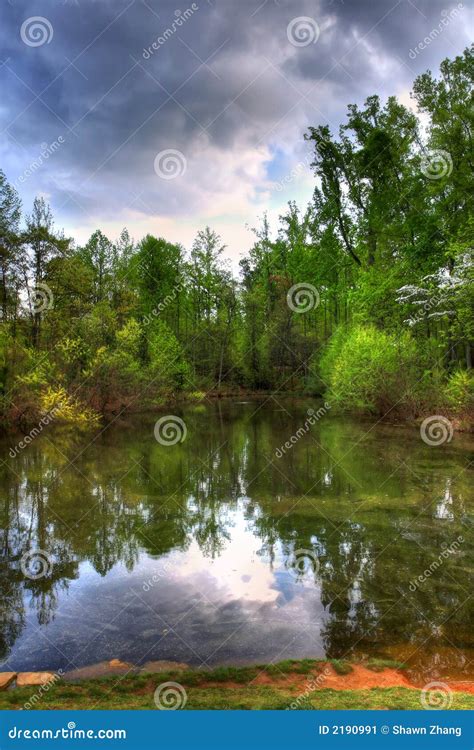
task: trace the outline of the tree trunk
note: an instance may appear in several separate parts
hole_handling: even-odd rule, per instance
[[[468,370],[472,369],[472,348],[470,342],[466,342],[465,350],[466,362],[466,366]]]

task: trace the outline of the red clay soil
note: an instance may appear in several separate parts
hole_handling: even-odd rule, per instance
[[[453,681],[445,683],[454,691],[460,691],[465,693],[474,694],[474,681]]]
[[[322,687],[338,690],[345,690],[343,689],[355,690],[377,688],[410,687],[414,687],[403,673],[392,668],[386,668],[382,671],[376,672],[359,665],[352,665],[353,671],[346,675],[338,675],[331,666],[329,675],[325,677],[322,683]]]
[[[379,672],[372,671],[360,665],[352,665],[352,671],[345,675],[338,675],[330,664],[321,665],[321,670],[308,675],[294,674],[288,675],[286,679],[276,679],[264,674],[260,675],[254,680],[254,684],[296,684],[300,686],[311,681],[314,683],[314,689],[354,690],[377,688],[404,687],[410,688],[414,687],[403,673],[391,668],[387,668]]]
[[[262,686],[270,686],[296,689],[307,688],[313,690],[322,689],[345,690],[362,690],[374,688],[396,688],[400,687],[419,690],[424,686],[413,684],[403,672],[392,668],[386,668],[381,671],[375,672],[361,665],[353,664],[351,672],[345,675],[338,675],[330,664],[320,664],[320,669],[305,675],[295,673],[283,674],[275,676],[262,671],[250,684]],[[474,682],[447,681],[443,680],[453,691],[474,694]],[[204,687],[242,688],[242,684],[231,681],[215,683],[211,681],[201,684]]]

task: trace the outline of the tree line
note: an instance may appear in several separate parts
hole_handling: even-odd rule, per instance
[[[382,415],[388,413],[417,417],[435,408],[458,414],[469,421],[474,409],[472,354],[474,338],[473,248],[473,47],[458,57],[444,60],[436,76],[429,71],[414,80],[412,96],[417,114],[392,96],[384,103],[374,94],[360,107],[352,104],[336,135],[325,125],[310,127],[304,138],[313,152],[314,197],[304,210],[291,201],[273,233],[265,215],[236,279],[227,266],[222,239],[209,227],[199,231],[189,253],[180,245],[149,235],[136,243],[125,228],[116,242],[97,230],[82,247],[56,229],[51,211],[44,198],[36,198],[31,213],[23,215],[20,197],[0,170],[0,409],[3,423],[29,424],[54,408],[64,420],[89,423],[101,415],[162,404],[173,398],[242,389],[324,393],[335,406]]]

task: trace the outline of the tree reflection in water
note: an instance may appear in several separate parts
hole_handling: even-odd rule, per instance
[[[319,656],[384,655],[408,660],[425,674],[467,669],[473,644],[471,607],[473,478],[468,459],[473,440],[460,436],[441,448],[424,445],[415,429],[361,424],[327,415],[279,459],[274,453],[304,423],[308,402],[285,401],[283,410],[272,401],[188,407],[181,415],[189,430],[185,443],[167,447],[155,442],[151,418],[138,426],[112,426],[94,439],[53,428],[13,459],[8,456],[8,444],[2,446],[0,518],[0,657],[7,665],[35,668],[52,654],[44,644],[30,660],[25,646],[16,646],[37,631],[63,637],[70,607],[76,601],[78,615],[67,648],[78,651],[76,666],[101,655],[90,645],[92,620],[97,634],[106,626],[112,654],[139,660],[142,634],[150,633],[153,656],[173,658],[172,645],[153,647],[153,636],[167,629],[156,626],[156,617],[170,618],[186,593],[193,607],[184,640],[219,648],[218,659],[252,660],[249,643],[253,641],[255,661],[276,657],[303,625],[306,635],[285,656]],[[172,580],[174,605],[160,576],[149,599],[140,590],[125,625],[120,616],[130,590],[140,585],[139,571],[159,569],[166,559],[176,573]],[[46,576],[36,580],[25,578],[19,565],[26,550],[43,549],[54,563]],[[222,649],[229,614],[242,620],[241,639]],[[290,563],[297,550],[307,550],[316,562],[299,575]],[[442,551],[461,535],[464,541],[438,564]],[[416,588],[412,582],[435,563],[437,569]],[[153,626],[140,630],[150,607],[159,613],[148,616]],[[302,618],[285,617],[291,606],[298,607]],[[197,597],[205,592],[213,607]],[[265,640],[265,628],[272,628],[273,635]],[[99,594],[90,595],[91,580]],[[186,660],[200,662],[189,653]]]

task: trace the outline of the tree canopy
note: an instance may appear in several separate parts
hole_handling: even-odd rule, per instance
[[[241,278],[234,278],[225,261],[223,240],[208,226],[198,232],[189,253],[182,246],[151,235],[135,242],[125,228],[116,242],[97,229],[82,248],[56,230],[50,208],[42,197],[35,200],[31,213],[22,217],[21,199],[0,170],[0,406],[3,422],[31,422],[60,400],[64,414],[91,416],[162,403],[181,394],[238,389],[272,389],[329,395],[339,406],[383,414],[393,410],[417,416],[436,406],[473,414],[472,348],[474,339],[473,242],[473,48],[455,59],[442,61],[439,73],[426,72],[413,81],[413,112],[392,96],[385,102],[371,95],[362,106],[349,104],[346,119],[335,135],[324,123],[308,129],[305,138],[313,151],[314,195],[306,209],[290,202],[273,235],[266,215],[255,231],[255,242],[241,264]]]

